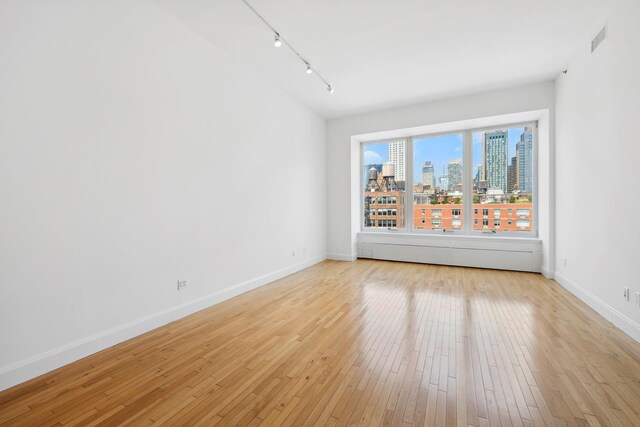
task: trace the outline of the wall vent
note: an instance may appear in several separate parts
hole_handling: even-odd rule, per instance
[[[592,41],[591,44],[591,52],[594,52],[599,45],[605,40],[607,33],[607,28],[605,25]]]

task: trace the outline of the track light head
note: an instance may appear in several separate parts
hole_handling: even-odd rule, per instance
[[[282,46],[282,42],[280,38],[279,34],[276,33],[274,39],[274,46],[276,47],[280,47]]]
[[[313,73],[313,71],[309,64],[307,64],[306,73],[309,74]]]
[[[330,85],[327,86],[327,91],[331,94],[335,93],[334,92],[334,88]]]

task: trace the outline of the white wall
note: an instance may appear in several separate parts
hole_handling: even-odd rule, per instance
[[[326,252],[325,205],[325,121],[296,102],[146,0],[88,1],[12,1],[0,3],[0,280],[0,385],[1,389],[186,314],[323,259]],[[188,279],[188,289],[177,292],[176,280]]]
[[[640,185],[640,143],[638,122],[640,118],[640,5],[637,0],[613,0],[606,3],[608,11],[585,41],[583,49],[568,66],[568,73],[557,79],[557,234],[557,262],[556,279],[636,339],[640,341],[640,308],[634,305],[633,291],[640,291]],[[608,37],[594,53],[590,53],[590,38],[596,35],[605,22],[608,22]],[[631,288],[632,294],[630,303],[622,298],[624,285]]]
[[[538,110],[548,110],[547,119],[540,127],[539,206],[539,234],[543,241],[543,253],[542,272],[553,271],[553,244],[551,237],[553,228],[551,199],[553,201],[553,169],[554,85],[552,81],[537,84],[449,99],[423,104],[375,112],[327,121],[327,199],[329,208],[327,214],[327,247],[329,257],[337,259],[350,259],[356,256],[356,234],[359,230],[359,220],[352,220],[352,214],[359,215],[359,183],[352,184],[352,176],[359,177],[359,172],[352,174],[354,168],[359,169],[358,152],[352,150],[352,136],[401,129],[484,118]]]

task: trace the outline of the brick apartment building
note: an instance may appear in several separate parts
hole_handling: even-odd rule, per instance
[[[365,203],[364,210],[366,227],[401,228],[405,227],[405,194],[401,191],[376,191],[374,192],[365,192]]]
[[[533,211],[531,203],[490,203],[488,204],[474,204],[472,213],[473,221],[472,226],[474,230],[480,231],[513,232],[517,231],[526,232],[532,232]],[[414,204],[413,208],[414,214],[414,229],[433,230],[443,229],[448,230],[462,229],[463,225],[462,215],[464,210],[462,204]]]

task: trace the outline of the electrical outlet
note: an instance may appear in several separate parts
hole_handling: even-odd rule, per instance
[[[563,260],[563,265],[566,269],[567,265],[567,260],[565,257]]]
[[[291,251],[291,256],[294,257],[296,256],[296,254],[294,250]]]
[[[630,296],[629,293],[629,289],[628,287],[624,287],[623,290],[623,296],[625,300],[629,301]]]
[[[639,309],[640,307],[640,292],[637,291],[634,293],[635,297],[635,304]]]
[[[187,286],[187,280],[178,280],[177,289],[179,291],[185,289]]]

